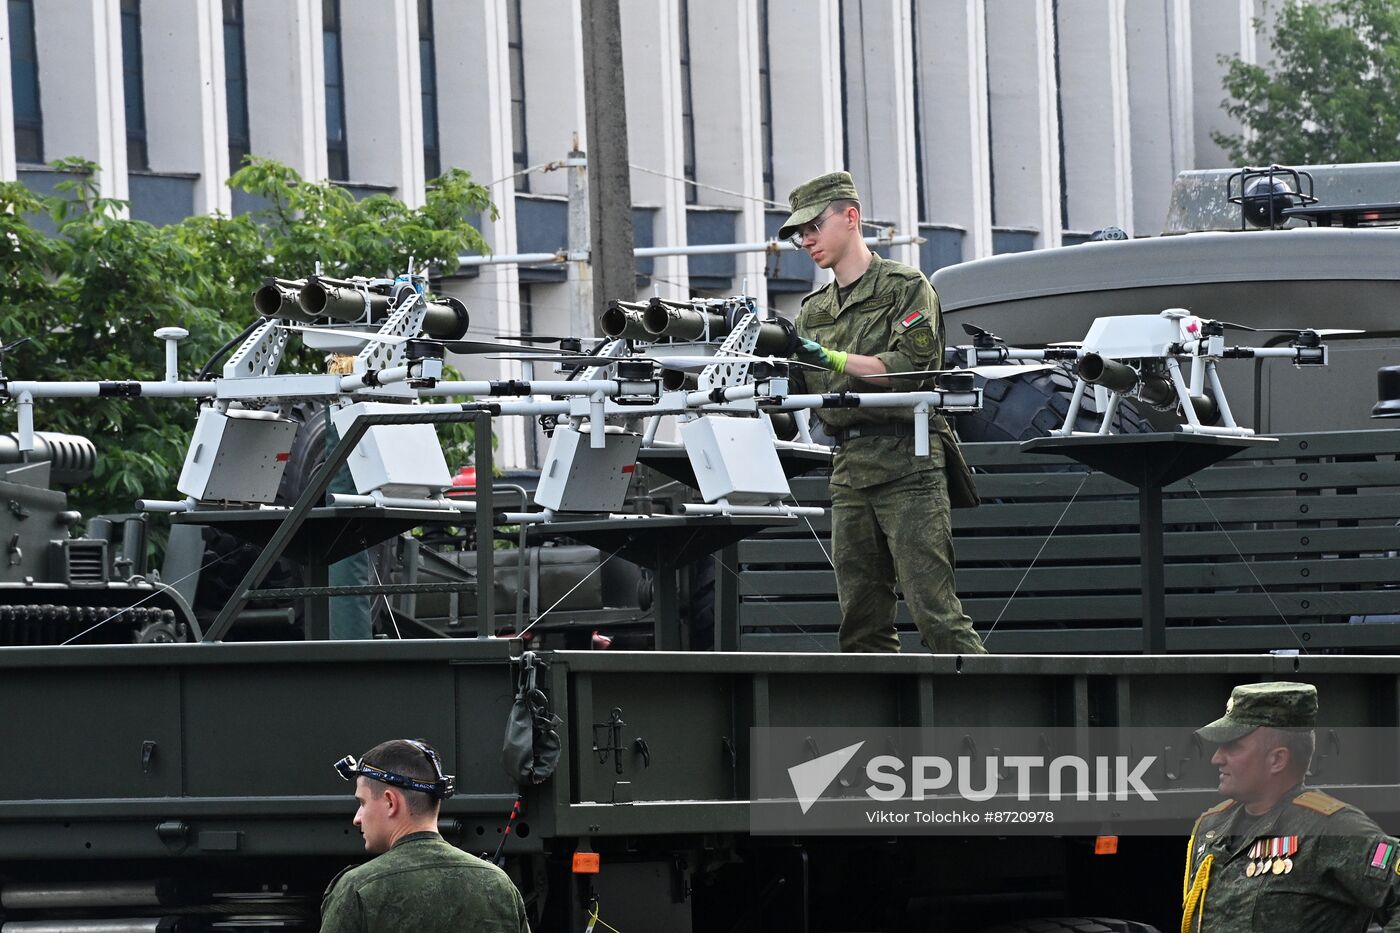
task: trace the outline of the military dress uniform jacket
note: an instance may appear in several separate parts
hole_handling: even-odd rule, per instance
[[[799,334],[832,349],[880,358],[889,373],[941,369],[946,335],[937,297],[926,277],[917,269],[876,255],[842,305],[834,280],[806,297],[796,321]],[[915,458],[912,436],[869,436],[842,447],[835,460],[831,482],[863,489],[923,470],[943,469],[944,461],[938,440],[956,444],[950,428],[941,416],[932,418],[931,457]],[[920,377],[867,381],[834,372],[794,366],[791,391],[817,393],[907,391],[932,387],[932,379]],[[913,424],[909,408],[855,408],[820,409],[814,412],[830,433],[866,425]]]
[[[1397,840],[1383,833],[1365,813],[1322,792],[1297,786],[1266,814],[1256,817],[1231,800],[1206,812],[1197,820],[1188,853],[1182,898],[1191,913],[1181,929],[1206,933],[1243,933],[1248,930],[1275,933],[1363,933],[1374,920],[1390,933],[1400,930],[1400,860],[1397,856]],[[1211,860],[1207,873],[1200,872],[1207,857]]]
[[[517,889],[500,868],[452,847],[438,833],[426,832],[407,835],[386,852],[367,863],[344,870],[330,883],[322,902],[322,933],[402,933],[530,933],[523,902]]]

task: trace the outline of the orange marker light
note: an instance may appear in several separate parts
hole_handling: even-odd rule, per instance
[[[598,853],[590,852],[575,852],[572,859],[572,872],[576,874],[598,874],[600,870],[600,857]]]
[[[1118,845],[1119,837],[1115,836],[1097,836],[1095,840],[1094,849],[1094,855],[1116,855],[1118,851]],[[575,860],[579,857],[575,855]]]

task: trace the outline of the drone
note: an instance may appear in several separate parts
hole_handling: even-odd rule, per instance
[[[1092,386],[1103,415],[1098,435],[1112,434],[1111,425],[1123,398],[1135,399],[1161,411],[1178,413],[1184,420],[1180,431],[1201,435],[1252,436],[1255,431],[1237,424],[1218,375],[1218,362],[1229,359],[1285,358],[1298,367],[1327,365],[1329,348],[1321,341],[1325,335],[1361,333],[1355,330],[1265,329],[1197,317],[1185,309],[1172,308],[1155,315],[1127,315],[1096,318],[1081,344],[1032,349],[1010,347],[994,334],[972,324],[962,325],[974,343],[949,350],[950,361],[967,369],[980,364],[1023,363],[1047,368],[1057,364],[1073,367],[1075,384],[1062,427],[1050,433],[1054,436],[1072,435],[1079,414],[1086,394]],[[1292,335],[1286,346],[1226,346],[1226,330]]]

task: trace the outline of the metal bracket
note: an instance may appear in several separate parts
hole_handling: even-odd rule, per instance
[[[144,740],[141,746],[140,760],[143,774],[149,775],[152,771],[154,766],[154,760],[157,750],[157,743],[152,740]]]
[[[750,304],[750,309],[739,319],[716,352],[716,356],[744,355],[754,353],[763,322]],[[702,391],[721,386],[743,385],[748,382],[750,363],[725,362],[709,364],[697,377],[697,388]]]
[[[606,764],[610,753],[613,757],[616,773],[623,774],[623,756],[625,749],[622,744],[622,729],[625,724],[620,708],[613,708],[607,723],[593,723],[593,751],[597,756],[598,764]],[[601,740],[607,744],[600,744]]]
[[[275,375],[290,337],[290,331],[279,326],[276,320],[268,320],[255,329],[223,366],[222,377],[228,379]]]
[[[355,371],[381,370],[401,365],[404,359],[407,345],[403,343],[380,342],[374,338],[380,336],[403,337],[414,337],[420,333],[427,308],[426,300],[409,286],[401,286],[397,294],[401,303],[387,318],[376,333],[368,335],[368,341],[356,358]]]

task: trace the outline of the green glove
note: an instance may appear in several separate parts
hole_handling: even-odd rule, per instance
[[[792,356],[799,361],[821,366],[837,373],[843,373],[849,356],[847,352],[827,348],[818,343],[807,338],[799,338],[798,345]]]

